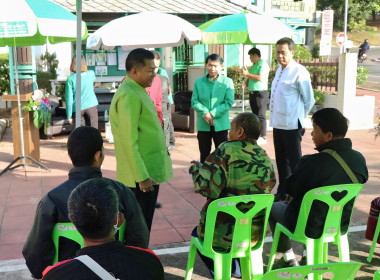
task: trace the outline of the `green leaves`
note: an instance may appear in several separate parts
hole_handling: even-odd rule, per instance
[[[372,1],[364,0],[349,0],[348,7],[348,30],[359,30],[365,28],[365,21],[368,19],[372,12],[380,11],[380,0],[370,0]],[[344,16],[345,0],[317,0],[317,9],[322,10],[330,6],[334,11],[334,27],[339,29],[343,29],[344,25]]]
[[[39,116],[38,111],[34,111],[33,114],[33,123],[36,128],[40,128],[41,127],[39,121]]]
[[[9,64],[8,57],[2,57],[4,56],[0,57],[0,96],[5,92],[10,93],[10,83]]]
[[[365,83],[367,80],[369,72],[369,69],[363,66],[358,66],[357,69],[357,85],[359,85]]]
[[[243,90],[242,89],[242,84],[246,83],[247,81],[246,82],[247,79],[242,75],[242,71],[240,67],[241,66],[231,66],[227,68],[227,76],[233,80],[234,86],[235,95],[235,99],[241,99]],[[248,91],[248,87],[246,87],[245,94],[245,98],[249,98]],[[251,67],[247,67],[249,71],[249,69]]]
[[[51,84],[50,80],[53,80],[57,78],[57,70],[59,61],[56,59],[56,55],[54,53],[52,54],[48,52],[45,52],[45,54],[41,55],[39,64],[37,66],[37,82],[39,86],[40,89],[46,89],[47,92],[51,92],[52,90]]]
[[[325,95],[326,93],[322,91],[314,90],[314,95],[315,103],[316,105],[320,105],[324,103]]]

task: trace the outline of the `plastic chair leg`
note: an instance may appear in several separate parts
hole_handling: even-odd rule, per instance
[[[323,249],[324,245],[322,240],[315,240],[314,243],[314,264],[319,264],[323,263]]]
[[[308,240],[306,244],[305,243],[306,247],[306,251],[307,265],[311,265],[314,264],[314,242],[312,240]]]
[[[274,234],[273,236],[273,240],[271,249],[270,256],[268,261],[267,272],[271,271],[273,266],[276,255],[279,239],[281,232],[281,231],[276,229]]]
[[[350,256],[348,239],[347,234],[344,235],[339,237],[339,241],[338,245],[339,255],[340,262],[350,262]]]
[[[253,279],[260,279],[262,276],[264,272],[263,269],[263,261],[262,257],[263,253],[263,247],[259,248],[257,250],[251,251],[251,268]]]
[[[231,278],[231,264],[232,260],[231,255],[223,254],[215,254],[214,259],[214,280],[230,280]]]
[[[245,256],[247,257],[240,258],[240,263],[242,278],[242,280],[251,280],[251,260],[250,256]]]
[[[324,259],[323,253],[324,245],[323,240],[314,240],[314,264],[322,264],[323,262],[323,257]],[[312,277],[313,280],[322,280],[322,275],[317,274]],[[309,277],[309,280],[311,280],[311,277]]]
[[[374,252],[376,246],[380,231],[380,219],[379,217],[377,224],[373,238],[373,240],[370,250],[369,255],[367,259],[368,262],[371,262]]]
[[[323,248],[323,263],[328,263],[328,242],[325,242]]]
[[[189,252],[187,265],[186,270],[185,280],[191,280],[193,271],[193,269],[195,261],[196,253],[197,249],[195,245],[192,243],[191,242]]]

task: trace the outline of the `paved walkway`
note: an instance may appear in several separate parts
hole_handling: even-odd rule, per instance
[[[21,250],[33,221],[34,213],[38,202],[44,194],[66,179],[68,170],[71,166],[66,150],[65,142],[68,136],[60,136],[50,140],[41,140],[41,155],[42,163],[51,169],[51,173],[27,166],[27,181],[22,168],[17,169],[11,173],[7,173],[0,177],[0,260],[9,260],[22,258]],[[165,205],[156,211],[152,229],[150,245],[154,248],[162,248],[158,245],[166,244],[183,246],[181,242],[189,241],[192,228],[197,224],[199,217],[199,211],[206,200],[198,194],[194,193],[191,179],[187,173],[190,161],[199,158],[197,144],[196,135],[184,132],[176,132],[177,148],[172,153],[174,172],[174,178],[161,186],[159,197],[159,201]],[[379,194],[378,187],[380,183],[380,139],[375,140],[373,134],[366,130],[348,131],[348,136],[352,139],[354,148],[360,151],[366,158],[370,174],[370,179],[363,189],[357,201],[352,221],[353,225],[365,225],[369,209],[369,202]],[[11,140],[11,130],[7,129],[0,146],[0,170],[4,169],[13,158],[13,148]],[[102,168],[104,176],[114,178],[116,165],[113,144],[105,143],[105,160]],[[307,130],[302,143],[303,154],[314,153],[309,129]],[[271,132],[269,132],[268,143],[264,146],[270,157],[274,160],[274,151]]]
[[[0,177],[0,279],[28,279],[21,253],[22,248],[33,221],[36,206],[43,195],[56,186],[67,179],[67,173],[71,166],[66,150],[67,136],[58,136],[50,140],[41,140],[41,162],[50,169],[51,173],[28,166],[26,179],[23,168],[19,168]],[[160,186],[159,201],[165,205],[160,209],[156,210],[151,235],[150,246],[159,252],[167,274],[167,279],[181,279],[187,258],[186,252],[191,231],[198,221],[200,211],[205,199],[198,194],[194,193],[192,181],[187,172],[190,165],[190,161],[199,158],[196,135],[185,132],[176,132],[176,149],[171,152],[173,162],[174,178]],[[361,256],[359,261],[365,262],[365,258],[369,248],[369,242],[364,239],[364,227],[359,227],[366,224],[371,199],[379,196],[380,174],[380,139],[375,140],[373,133],[366,130],[349,131],[347,136],[352,139],[354,148],[359,151],[365,156],[369,170],[370,177],[358,198],[352,220],[352,226],[359,226],[354,246],[361,244],[360,253],[354,253]],[[4,169],[13,158],[12,130],[7,128],[0,144],[0,170]],[[115,179],[116,163],[113,144],[105,143],[105,160],[102,168],[104,176]],[[377,248],[372,265],[365,265],[361,272],[364,277],[359,279],[373,279],[369,276],[380,266],[379,248]],[[311,140],[310,129],[308,129],[303,139],[302,148],[304,154],[314,153],[314,146]],[[271,131],[269,131],[267,144],[262,147],[266,150],[275,165],[273,144]],[[16,271],[20,268],[24,276],[19,275],[14,278],[3,278],[3,273],[9,265]],[[209,274],[202,268],[199,275],[193,279],[205,279]],[[161,249],[167,247],[180,247],[167,251]],[[264,264],[269,251],[268,244]]]

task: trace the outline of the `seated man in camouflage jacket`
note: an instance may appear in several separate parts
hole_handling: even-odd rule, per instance
[[[241,113],[232,120],[231,127],[229,134],[229,141],[223,143],[213,152],[208,156],[204,164],[194,161],[189,170],[195,185],[195,191],[206,197],[207,201],[203,207],[201,213],[201,218],[199,224],[193,231],[192,236],[199,236],[203,241],[204,235],[206,214],[208,205],[213,201],[220,198],[239,195],[259,194],[270,193],[276,182],[274,169],[270,159],[264,150],[256,143],[261,131],[260,121],[256,115],[251,113]],[[232,235],[231,227],[235,224],[234,218],[226,214],[218,214],[213,243],[214,249],[218,251],[229,251],[231,245]],[[252,246],[256,244],[259,238],[263,235],[262,231],[264,214],[254,218],[252,225]],[[233,276],[239,277],[240,273],[240,268],[237,260],[233,260],[232,271]],[[213,260],[201,255],[201,257],[213,275]]]

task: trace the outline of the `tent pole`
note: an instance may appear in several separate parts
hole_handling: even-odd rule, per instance
[[[17,98],[18,105],[19,125],[20,134],[21,150],[21,155],[19,156],[10,163],[4,170],[0,172],[0,176],[7,172],[12,170],[18,167],[22,166],[24,167],[25,177],[27,181],[27,178],[26,165],[25,158],[32,162],[32,164],[27,164],[34,167],[38,167],[46,170],[50,172],[50,170],[45,166],[31,157],[32,156],[25,156],[24,143],[23,122],[20,97],[19,82],[17,64],[17,55],[16,46],[12,46],[13,58],[13,64],[15,68],[15,83]],[[22,164],[18,164],[14,166],[13,165],[17,163],[20,159],[22,160]]]
[[[19,86],[19,82],[17,64],[17,55],[16,46],[12,46],[14,62],[15,72],[15,82],[17,98],[18,107],[19,123],[20,137],[21,147],[21,151],[22,165],[24,166],[25,176],[27,176],[26,172],[25,163],[25,159],[24,142],[23,125],[23,121],[21,109],[20,93]]]
[[[76,128],[81,126],[81,44],[82,42],[81,37],[82,11],[82,0],[77,0],[77,28],[76,49],[76,111],[75,115],[76,117],[75,122],[75,126]]]
[[[245,87],[242,86],[242,111],[244,114],[245,110],[244,102]],[[244,58],[245,55],[244,50],[244,44],[242,44],[243,54],[243,68],[245,67]],[[244,79],[242,82],[245,83]]]

